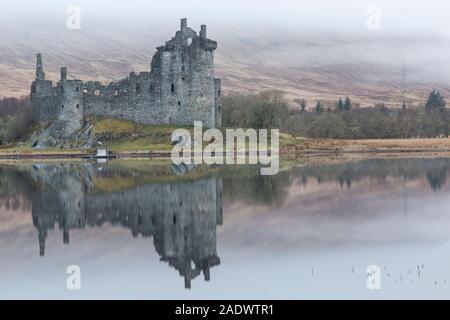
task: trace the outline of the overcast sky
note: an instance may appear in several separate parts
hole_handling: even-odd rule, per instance
[[[116,20],[121,23],[135,24],[140,22],[149,23],[161,23],[172,22],[182,17],[188,17],[192,25],[196,26],[202,23],[223,27],[240,26],[248,26],[257,28],[272,27],[288,28],[293,31],[303,30],[312,31],[327,31],[353,33],[370,32],[366,26],[368,16],[367,9],[374,4],[380,8],[381,18],[380,23],[381,29],[377,31],[383,34],[405,33],[411,35],[418,33],[429,33],[450,35],[450,2],[446,0],[413,1],[409,0],[284,0],[169,0],[165,1],[157,0],[68,0],[17,0],[13,1],[1,1],[0,8],[0,16],[3,20],[12,18],[18,20],[27,19],[31,16],[45,20],[59,15],[63,20],[67,15],[66,10],[69,5],[80,5],[83,19],[102,18]]]

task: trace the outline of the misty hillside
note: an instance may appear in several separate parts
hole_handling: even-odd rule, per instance
[[[305,33],[281,30],[222,29],[209,25],[207,37],[219,41],[216,53],[216,74],[222,79],[223,91],[229,94],[236,92],[254,92],[270,89],[282,90],[290,100],[305,98],[310,108],[318,99],[330,105],[340,96],[348,95],[363,106],[381,102],[399,106],[404,101],[410,105],[420,105],[433,87],[440,90],[450,100],[450,72],[447,73],[450,42],[447,38],[431,37],[386,37],[370,34],[364,36],[323,33]],[[156,47],[169,40],[178,28],[178,22],[158,27],[152,26],[128,26],[117,24],[99,23],[95,27],[87,22],[81,30],[67,30],[54,22],[30,21],[12,24],[2,21],[0,25],[2,32],[0,36],[0,96],[19,96],[28,94],[30,85],[34,78],[35,54],[42,51],[47,79],[58,80],[60,66],[67,66],[69,77],[107,82],[126,77],[130,71],[145,71],[149,69],[150,61]]]

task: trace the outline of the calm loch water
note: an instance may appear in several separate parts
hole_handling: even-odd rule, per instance
[[[145,299],[248,298],[298,299],[319,298],[357,298],[368,299],[391,298],[450,298],[450,186],[447,180],[450,167],[450,158],[406,158],[402,159],[372,159],[348,162],[337,160],[330,164],[286,164],[283,171],[272,177],[259,177],[257,168],[195,168],[171,167],[169,163],[149,161],[113,161],[108,163],[74,162],[30,163],[26,162],[0,163],[0,298],[141,298]],[[81,273],[81,290],[69,290],[66,285],[69,265],[79,266]],[[379,266],[380,290],[369,290],[367,286],[367,268],[371,265]]]

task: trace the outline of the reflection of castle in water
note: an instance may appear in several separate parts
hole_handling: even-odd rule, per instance
[[[185,287],[190,288],[192,280],[203,272],[206,282],[210,277],[210,268],[221,263],[216,251],[216,226],[222,224],[222,180],[213,178],[189,182],[157,184],[147,184],[111,192],[92,192],[92,177],[94,170],[87,164],[82,171],[78,165],[76,171],[68,164],[52,166],[34,166],[33,177],[39,186],[33,196],[32,203],[33,224],[38,231],[40,256],[44,255],[47,231],[54,228],[56,223],[63,232],[63,243],[69,243],[69,229],[76,229],[101,226],[105,223],[122,226],[130,229],[133,236],[153,237],[154,246],[163,261],[178,270],[185,280]]]

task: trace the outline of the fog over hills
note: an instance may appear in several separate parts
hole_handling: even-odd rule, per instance
[[[341,27],[327,10],[318,22],[319,28],[307,21],[297,25],[272,21],[263,24],[264,15],[260,13],[256,18],[243,11],[241,16],[235,16],[230,8],[219,17],[209,13],[179,9],[157,18],[146,19],[144,11],[141,15],[123,15],[120,20],[108,12],[84,10],[81,30],[67,30],[65,6],[61,5],[62,15],[52,12],[22,13],[10,16],[3,11],[0,25],[0,96],[16,96],[27,95],[34,76],[36,52],[42,52],[47,79],[58,80],[60,66],[67,66],[69,77],[106,82],[126,77],[131,71],[148,71],[155,48],[171,38],[179,27],[179,18],[186,16],[191,27],[197,30],[202,22],[208,24],[208,37],[218,41],[218,48],[216,52],[216,73],[222,80],[223,91],[227,94],[275,89],[283,91],[290,100],[305,98],[311,108],[317,99],[330,105],[340,96],[348,96],[366,106],[379,102],[400,106],[403,100],[410,105],[420,105],[432,88],[438,89],[450,100],[450,38],[444,33],[440,33],[435,30],[414,29],[411,33],[386,30],[370,31],[360,27]],[[324,19],[330,18],[330,27]],[[112,9],[121,10],[116,4]],[[364,19],[357,23],[364,26]]]

